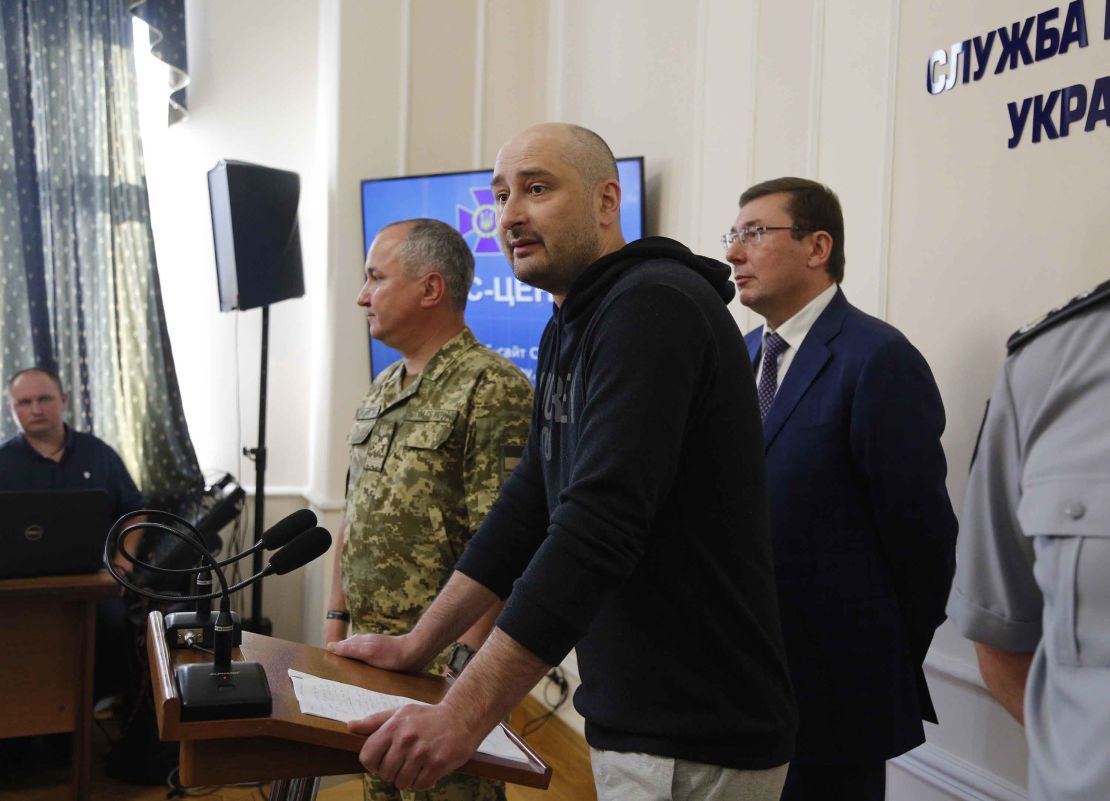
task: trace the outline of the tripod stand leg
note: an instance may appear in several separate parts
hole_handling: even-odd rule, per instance
[[[320,783],[319,777],[306,777],[304,778],[274,780],[268,801],[316,801]]]

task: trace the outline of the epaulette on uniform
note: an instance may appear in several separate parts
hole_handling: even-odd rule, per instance
[[[1064,304],[1050,310],[1045,314],[1027,324],[1014,333],[1007,341],[1007,354],[1011,355],[1030,341],[1051,328],[1080,312],[1096,305],[1110,301],[1110,280],[1099,285],[1076,296]]]

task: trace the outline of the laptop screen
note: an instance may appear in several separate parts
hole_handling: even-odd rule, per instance
[[[48,491],[16,491],[0,492],[0,578],[31,577],[97,572],[102,566],[104,541],[112,524],[108,494],[101,490],[52,490]]]

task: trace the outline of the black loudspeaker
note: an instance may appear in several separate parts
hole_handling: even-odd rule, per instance
[[[208,174],[208,179],[221,311],[242,310],[271,305],[276,302],[305,295],[298,221],[299,177],[296,173],[239,161],[221,160]]]

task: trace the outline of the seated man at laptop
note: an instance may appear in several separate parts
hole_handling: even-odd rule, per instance
[[[106,491],[112,520],[144,506],[144,500],[118,454],[110,446],[91,434],[74,431],[64,421],[68,397],[57,374],[49,369],[34,367],[16,373],[8,381],[9,408],[21,432],[0,445],[0,491],[89,489]],[[126,608],[121,597],[98,603],[96,645],[95,694],[98,699],[119,694],[126,671],[130,638],[126,620]],[[135,534],[124,544],[133,554],[137,551],[139,534]],[[117,556],[116,566],[126,571],[130,564]],[[90,532],[90,536],[106,537],[105,532]]]
[[[72,430],[64,422],[68,398],[56,373],[43,368],[34,367],[17,372],[8,381],[9,408],[21,433],[0,444],[0,490],[100,489],[108,493],[113,520],[143,506],[143,499],[117,452],[93,435]]]

